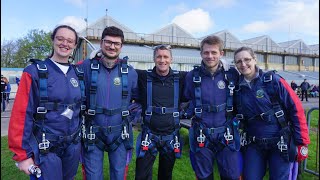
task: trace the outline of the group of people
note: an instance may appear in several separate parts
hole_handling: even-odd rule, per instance
[[[308,103],[308,97],[318,97],[319,95],[319,86],[314,84],[310,85],[310,83],[306,80],[308,79],[304,79],[304,81],[298,86],[293,80],[291,83],[291,88],[301,97],[301,101],[305,100],[303,99],[305,98]]]
[[[213,179],[213,167],[216,160],[221,179],[238,179],[242,176],[246,179],[262,179],[266,172],[268,163],[270,177],[288,180],[289,174],[290,162],[301,161],[308,157],[307,146],[310,142],[306,120],[301,102],[285,80],[273,72],[263,72],[257,65],[257,60],[252,48],[242,47],[235,51],[234,56],[235,68],[221,59],[224,53],[222,40],[216,36],[209,36],[202,40],[200,47],[201,64],[189,72],[174,71],[170,66],[173,61],[171,47],[167,45],[154,46],[153,56],[154,68],[149,70],[138,70],[128,65],[128,57],[119,58],[124,41],[123,31],[115,26],[106,27],[102,33],[99,50],[93,52],[89,58],[73,66],[68,60],[78,41],[78,35],[74,29],[66,25],[60,25],[54,29],[51,38],[53,46],[52,54],[45,60],[32,60],[33,65],[27,66],[24,70],[13,107],[8,134],[9,148],[14,154],[13,158],[21,171],[30,174],[29,167],[35,165],[41,169],[41,176],[45,179],[73,179],[77,173],[79,161],[82,160],[83,176],[89,180],[104,179],[103,172],[104,152],[108,152],[110,180],[126,179],[128,168],[134,148],[136,153],[135,180],[152,179],[153,165],[159,152],[158,179],[163,180],[173,179],[172,174],[176,159],[181,157],[183,143],[180,134],[180,118],[190,118],[192,123],[189,130],[190,162],[198,180]],[[141,130],[134,147],[132,126],[141,122]],[[188,104],[184,108],[180,108],[182,103]]]

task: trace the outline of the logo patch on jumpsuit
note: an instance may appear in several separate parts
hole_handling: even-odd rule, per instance
[[[73,86],[74,87],[78,87],[79,84],[78,83],[76,79],[72,78],[71,77],[70,81]]]
[[[256,93],[256,97],[259,98],[260,98],[264,97],[264,92],[261,88],[260,90],[257,90]]]
[[[119,77],[115,77],[113,81],[114,81],[114,85],[120,85],[121,83],[121,81]]]
[[[218,81],[217,85],[219,89],[225,89],[225,82],[223,80],[219,80],[221,81]]]

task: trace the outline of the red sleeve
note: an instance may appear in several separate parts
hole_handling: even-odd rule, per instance
[[[12,110],[12,112],[9,124],[8,135],[8,140],[9,148],[14,154],[13,159],[16,161],[21,161],[29,158],[28,155],[31,148],[25,147],[28,143],[26,141],[30,138],[25,138],[31,134],[31,130],[26,131],[26,124],[30,124],[27,127],[32,127],[31,122],[25,122],[28,120],[28,116],[27,111],[29,102],[30,92],[32,84],[32,79],[30,74],[23,72],[20,83],[15,99]]]
[[[286,81],[282,78],[280,78],[280,82],[284,88],[287,93],[288,99],[291,99],[292,101],[285,100],[287,101],[283,104],[288,104],[292,102],[294,104],[286,105],[286,106],[289,113],[290,120],[292,124],[293,130],[293,135],[296,141],[297,145],[305,145],[310,144],[310,140],[309,135],[307,122],[303,106],[299,98]]]

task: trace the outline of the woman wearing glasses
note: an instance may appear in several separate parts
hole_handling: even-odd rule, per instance
[[[31,174],[44,179],[73,179],[77,173],[80,155],[80,108],[82,101],[80,83],[76,70],[69,62],[69,57],[73,51],[77,44],[78,36],[75,30],[69,26],[65,25],[61,25],[55,28],[51,36],[53,51],[50,57],[43,61],[39,60],[30,60],[34,63],[24,69],[13,107],[9,126],[8,141],[10,150],[14,153],[13,159],[17,162],[17,167],[26,174]]]
[[[244,179],[252,180],[259,179],[263,179],[266,172],[267,164],[269,168],[269,175],[271,179],[287,180],[289,177],[289,171],[290,163],[296,160],[300,162],[309,156],[307,146],[310,142],[306,120],[303,107],[299,99],[288,83],[281,77],[272,71],[264,72],[257,66],[257,61],[256,56],[251,48],[247,47],[241,47],[234,52],[234,61],[237,68],[241,74],[239,82],[239,87],[236,91],[236,102],[237,116],[243,125],[242,143],[244,152]]]

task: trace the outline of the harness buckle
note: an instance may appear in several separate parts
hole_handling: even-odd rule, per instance
[[[148,112],[149,111],[145,111],[145,115],[149,115],[150,117],[152,115],[152,111]]]
[[[38,65],[40,64],[37,64],[37,69],[39,70],[46,71],[47,70],[47,66],[45,64],[43,68]]]
[[[95,114],[95,110],[91,109],[88,109],[87,114],[90,115],[95,115],[96,113]]]
[[[227,142],[233,140],[233,135],[230,134],[230,132],[229,128],[227,128],[227,132],[224,133],[224,136]]]
[[[86,105],[81,105],[80,108],[80,110],[85,110],[86,109]]]
[[[87,136],[88,139],[90,140],[94,140],[95,138],[95,133],[92,133],[92,126],[90,126],[90,131],[88,135]]]
[[[233,93],[234,88],[235,90],[235,85],[233,84],[229,84],[228,87],[230,91],[230,94],[232,97]]]
[[[98,70],[99,68],[99,64],[95,64],[91,63],[91,69]]]
[[[199,147],[201,148],[204,147],[204,144],[206,137],[203,133],[201,128],[200,130],[200,133],[198,137],[197,138],[197,142],[199,143]]]
[[[284,115],[284,114],[283,110],[279,110],[281,111],[275,112],[275,116],[278,118]]]
[[[199,75],[198,79],[197,77],[193,77],[193,82],[198,83],[202,82],[201,81],[201,77]]]
[[[37,107],[37,113],[42,114],[47,113],[47,109],[44,107]]]
[[[194,108],[194,112],[197,113],[202,113],[202,108]]]
[[[287,151],[288,148],[286,142],[285,144],[284,139],[282,135],[280,139],[281,140],[277,143],[278,149],[281,151],[279,152]]]
[[[236,114],[236,118],[240,120],[244,119],[244,118],[243,114]]]
[[[125,68],[121,67],[120,69],[121,73],[129,74],[128,73],[128,68]]]
[[[179,137],[175,136],[175,142],[173,146],[174,146],[174,151],[175,153],[179,153],[180,151],[179,146],[180,148],[180,142],[179,144],[178,138]]]
[[[122,113],[122,116],[128,116],[129,115],[129,111],[127,109],[126,111],[122,111],[121,115]]]
[[[244,132],[240,134],[240,142],[241,146],[246,146],[248,143],[246,137],[246,132]]]
[[[264,76],[264,82],[268,82],[272,81],[272,74],[269,74],[269,76]]]
[[[227,107],[226,110],[226,112],[232,112],[233,111],[233,107]]]
[[[161,114],[165,114],[166,112],[166,107],[161,107]]]
[[[147,151],[148,149],[149,144],[150,146],[150,141],[148,141],[148,134],[146,134],[145,140],[144,140],[141,142],[142,148],[144,151]]]
[[[84,123],[85,119],[83,115],[82,119],[83,117],[82,122],[82,126],[81,124],[82,132],[82,138],[84,138],[85,140],[86,136],[86,130],[85,121]]]
[[[40,142],[38,146],[39,150],[44,150],[44,151],[48,149],[49,149],[50,141],[48,141],[45,137],[45,133],[42,133],[42,140],[41,144]]]
[[[125,125],[123,128],[123,130],[121,134],[121,136],[123,140],[127,138],[129,138],[129,132],[128,134],[127,129]]]
[[[173,117],[179,117],[180,115],[180,113],[178,112],[173,112]]]

